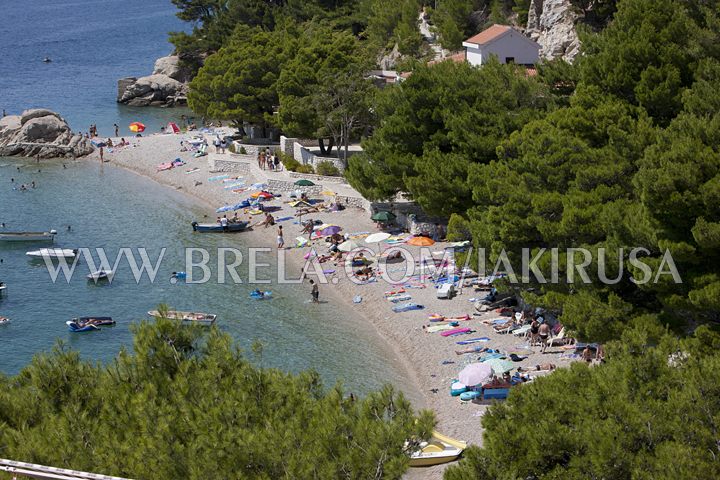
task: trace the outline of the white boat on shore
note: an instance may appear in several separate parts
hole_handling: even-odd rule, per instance
[[[205,325],[210,325],[214,323],[218,315],[196,312],[168,311],[163,314],[156,310],[148,311],[149,316],[179,320],[187,322]]]
[[[423,467],[436,465],[446,463],[457,460],[458,458],[467,447],[466,442],[453,439],[434,431],[430,441],[421,443],[418,450],[410,454],[410,461],[409,463],[411,467]]]
[[[78,249],[68,249],[52,248],[50,249],[46,248],[43,249],[32,251],[27,252],[26,255],[33,258],[61,258],[72,259],[76,257],[78,253]]]
[[[9,242],[33,242],[40,241],[53,242],[57,232],[53,229],[48,232],[0,232],[0,241]]]

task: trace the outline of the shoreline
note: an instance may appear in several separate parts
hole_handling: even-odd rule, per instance
[[[452,300],[438,300],[430,283],[427,288],[407,290],[412,302],[426,305],[424,310],[393,314],[392,304],[385,299],[384,292],[394,288],[383,281],[361,285],[351,282],[343,275],[333,274],[339,277],[336,284],[319,285],[321,297],[331,298],[330,305],[337,305],[339,315],[350,311],[365,323],[362,328],[371,329],[400,370],[407,372],[407,380],[414,388],[415,392],[404,392],[415,409],[430,409],[436,414],[438,432],[466,441],[470,444],[482,445],[481,418],[489,405],[463,402],[449,394],[450,383],[464,366],[475,361],[478,355],[456,355],[456,338],[427,333],[424,329],[428,322],[428,315],[436,313],[450,317],[471,314],[470,321],[461,322],[461,327],[470,327],[477,332],[473,335],[491,338],[484,346],[510,352],[523,347],[524,339],[510,335],[497,335],[491,326],[481,323],[499,316],[491,311],[479,316],[472,316],[474,306],[469,300],[475,294],[467,288]],[[229,158],[230,154],[210,153],[208,157],[192,158],[192,152],[180,152],[179,140],[188,140],[189,134],[157,135],[129,139],[132,146],[104,154],[109,166],[120,168],[149,179],[162,186],[187,194],[208,208],[208,218],[215,216],[215,208],[220,205],[236,203],[248,196],[249,192],[238,195],[222,188],[222,184],[208,182],[208,178],[218,175],[209,171],[209,158]],[[365,210],[349,207],[341,212],[311,214],[306,216],[343,227],[343,232],[378,232]],[[301,228],[289,221],[283,224],[288,266],[299,271],[305,262],[302,257],[309,249],[290,248]],[[560,354],[565,352],[557,349],[542,355],[535,346],[526,359],[513,366],[526,368],[542,363],[553,363],[561,367],[571,361]],[[275,248],[276,227],[266,230],[254,229],[241,233],[245,245]],[[410,469],[407,478],[440,478],[447,464],[423,469]],[[187,165],[166,171],[157,172],[156,165],[180,157]],[[282,210],[273,213],[276,218],[293,215],[294,211],[282,202]],[[377,252],[380,244],[368,245],[359,238],[355,242]],[[245,176],[246,186],[254,183],[252,171],[258,167],[251,164],[251,174]],[[325,252],[325,242],[311,245],[320,253]],[[96,152],[80,161],[100,161]],[[362,295],[362,302],[358,304],[352,301],[356,295]],[[438,243],[432,250],[443,250],[443,243]],[[184,174],[190,167],[199,169],[191,174]],[[419,247],[402,246],[407,249],[419,252]],[[325,188],[334,189],[329,183]],[[279,201],[287,200],[284,195]]]

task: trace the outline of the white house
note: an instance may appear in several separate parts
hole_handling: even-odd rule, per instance
[[[501,64],[512,63],[523,65],[532,65],[538,63],[540,45],[513,28],[509,26],[495,24],[487,29],[463,42],[465,49],[465,58],[471,65],[478,66],[488,61],[491,56],[495,56]]]

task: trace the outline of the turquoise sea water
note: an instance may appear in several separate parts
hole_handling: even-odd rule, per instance
[[[339,310],[332,303],[316,305],[305,302],[309,298],[308,285],[269,285],[261,288],[273,290],[273,299],[259,301],[248,298],[253,286],[212,281],[206,284],[171,284],[170,278],[172,271],[185,269],[185,247],[203,247],[213,252],[209,265],[217,273],[217,247],[239,247],[246,258],[242,235],[193,234],[189,222],[211,212],[187,196],[126,171],[89,162],[67,164],[45,162],[40,165],[0,157],[0,221],[6,224],[5,230],[59,230],[54,246],[66,248],[104,248],[112,262],[120,248],[145,247],[154,264],[162,248],[167,249],[155,282],[151,284],[146,276],[137,285],[127,263],[123,261],[111,285],[97,285],[87,281],[88,265],[81,259],[69,284],[62,278],[53,284],[43,262],[30,260],[24,253],[44,246],[32,243],[14,244],[0,243],[0,280],[7,282],[9,288],[0,300],[0,315],[10,317],[13,322],[0,326],[0,371],[12,374],[28,363],[35,352],[51,349],[58,338],[80,351],[85,358],[107,361],[124,345],[131,345],[130,323],[147,317],[146,312],[162,302],[181,310],[199,310],[218,314],[218,327],[231,334],[246,351],[256,338],[264,343],[263,364],[291,371],[315,368],[329,385],[340,379],[356,392],[364,392],[390,381],[402,384],[403,373],[393,367],[391,355],[376,335],[357,325],[363,319],[338,314]],[[117,326],[90,333],[70,333],[64,323],[73,316],[108,315],[119,321]],[[12,189],[11,178],[17,183],[36,182],[38,188],[24,192]],[[273,268],[258,269],[260,278],[276,278]],[[241,266],[238,270],[243,281],[248,280],[247,267]],[[258,260],[273,263],[273,256],[261,254]],[[289,278],[298,272],[288,272]]]
[[[118,123],[125,135],[129,134],[127,127],[131,121],[142,121],[153,132],[170,119],[177,119],[182,112],[175,109],[151,109],[126,107],[116,103],[117,81],[121,77],[150,75],[156,58],[170,54],[174,48],[167,42],[167,32],[188,29],[188,25],[175,18],[175,7],[167,0],[3,0],[0,24],[0,43],[2,50],[0,57],[0,109],[5,109],[8,114],[16,114],[27,108],[44,107],[60,112],[75,131],[87,131],[90,123],[96,123],[102,136],[113,134],[113,123]],[[52,58],[51,64],[41,62],[46,57]]]

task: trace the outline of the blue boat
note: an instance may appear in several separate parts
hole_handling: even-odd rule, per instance
[[[93,324],[80,324],[74,321],[67,321],[66,323],[68,326],[70,332],[78,333],[82,332],[95,331],[100,330],[100,328]]]
[[[200,232],[215,232],[219,233],[228,232],[239,232],[245,230],[249,224],[249,222],[228,223],[227,227],[224,227],[219,224],[215,223],[209,224],[201,224],[196,222],[192,222],[193,231]]]

